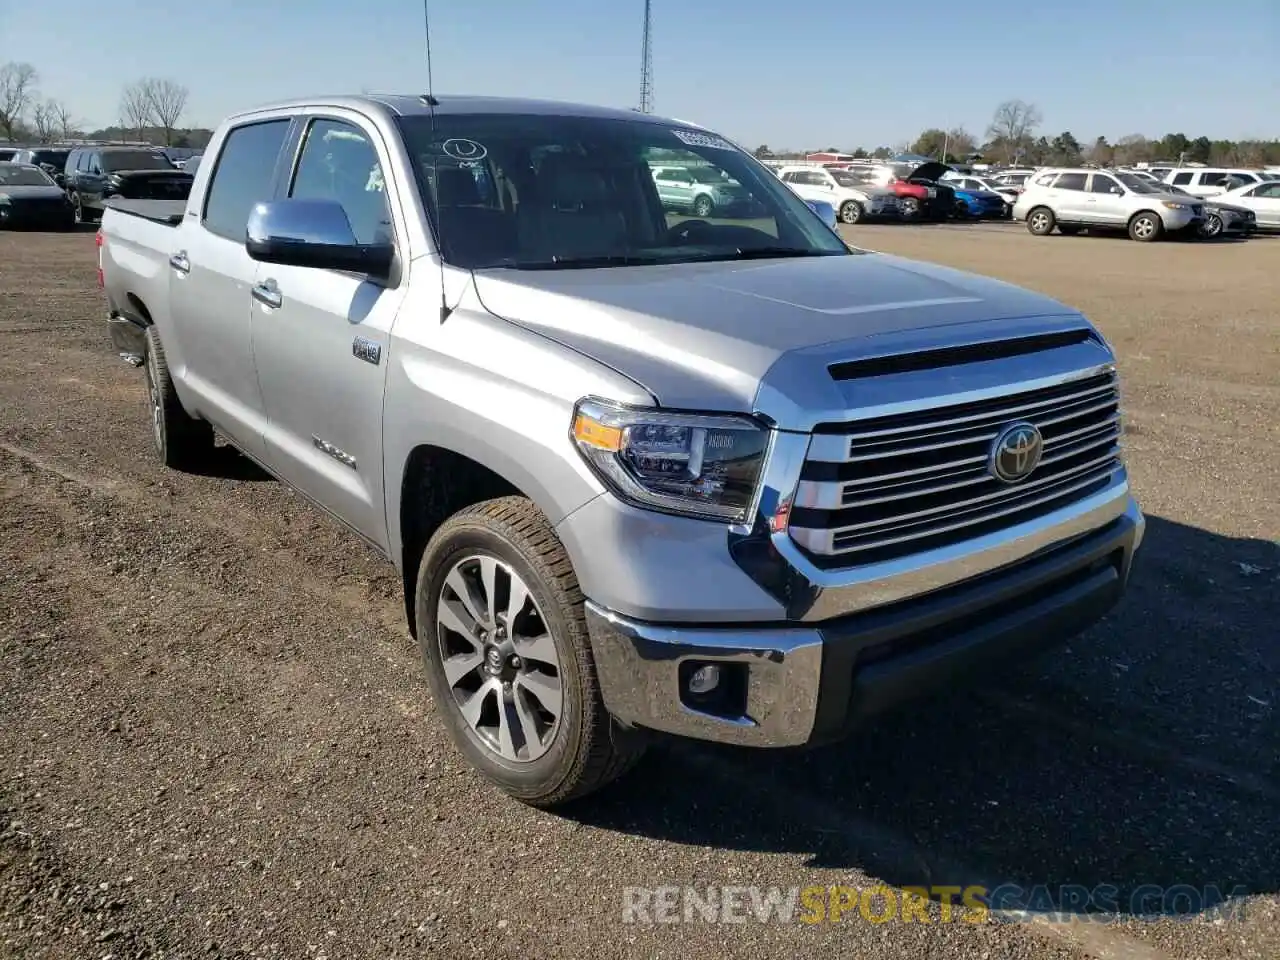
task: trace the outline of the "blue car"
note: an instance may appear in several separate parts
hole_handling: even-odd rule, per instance
[[[963,189],[947,183],[954,188],[956,202],[955,215],[962,218],[985,219],[1006,218],[1010,215],[1011,207],[1001,195],[991,191],[975,189]]]
[[[831,204],[824,201],[808,200],[806,198],[805,202],[812,210],[820,216],[823,220],[833,231],[837,231],[837,217],[835,207]]]

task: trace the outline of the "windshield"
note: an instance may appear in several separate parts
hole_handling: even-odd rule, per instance
[[[20,186],[54,186],[54,182],[41,170],[35,167],[0,164],[0,188]]]
[[[831,170],[830,173],[833,178],[840,186],[858,188],[867,185],[867,179],[865,174],[860,176],[844,170]]]
[[[417,175],[420,192],[447,261],[469,269],[504,267],[531,269],[670,263],[780,256],[848,255],[853,252],[796,194],[760,163],[715,134],[650,121],[515,114],[436,115],[402,118],[398,121]],[[679,177],[653,176],[658,169],[700,172],[694,183]],[[737,186],[732,193],[705,190],[706,178]]]
[[[107,151],[102,153],[102,165],[105,172],[111,172],[137,170],[168,170],[175,169],[172,164],[163,153],[158,152],[137,150],[139,151]]]
[[[36,150],[32,152],[32,158],[31,162],[34,164],[48,164],[59,170],[64,168],[69,154],[69,150]]]
[[[1116,178],[1134,193],[1143,194],[1157,194],[1166,192],[1161,185],[1136,175],[1128,173],[1117,173]]]

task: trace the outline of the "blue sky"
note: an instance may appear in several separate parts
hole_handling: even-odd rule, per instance
[[[1039,105],[1047,134],[1070,130],[1080,139],[1174,132],[1228,138],[1280,136],[1280,0],[1064,0],[1050,4],[859,0],[799,4],[766,0],[654,0],[655,104],[658,113],[701,123],[754,147],[871,147],[911,140],[923,127],[963,125],[980,139],[998,102],[1017,97]],[[326,92],[419,92],[425,85],[421,0],[112,0],[58,0],[57,4],[0,0],[0,61],[28,60],[41,72],[43,93],[65,100],[76,116],[96,126],[116,121],[121,86],[146,74],[178,80],[191,90],[187,122],[212,126],[226,113],[277,98]],[[510,94],[634,106],[638,97],[642,0],[430,0],[436,92]]]

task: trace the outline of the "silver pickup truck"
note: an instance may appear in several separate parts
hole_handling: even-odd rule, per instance
[[[401,570],[409,628],[418,639],[436,709],[461,751],[487,776],[522,801],[546,807],[589,792],[623,772],[655,732],[758,747],[798,747],[846,736],[878,710],[1071,636],[1100,618],[1120,597],[1145,526],[1123,467],[1116,361],[1104,338],[1077,312],[1040,295],[958,271],[850,248],[769,170],[727,140],[697,126],[629,112],[512,99],[407,97],[306,99],[232,116],[214,135],[186,202],[114,201],[98,234],[100,278],[118,351],[145,368],[155,444],[166,466],[196,467],[219,435],[342,522]],[[695,164],[720,170],[751,196],[743,219],[665,212],[651,169]]]

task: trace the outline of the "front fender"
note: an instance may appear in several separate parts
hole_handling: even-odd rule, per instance
[[[605,490],[571,444],[570,433],[574,404],[585,395],[605,396],[625,403],[649,405],[655,402],[645,390],[610,369],[544,337],[486,313],[470,292],[442,324],[436,311],[414,311],[414,319],[398,324],[389,359],[384,410],[384,488],[390,552],[397,565],[403,562],[404,538],[400,523],[403,478],[413,450],[425,444],[451,451],[486,467],[534,501],[553,525]],[[403,325],[408,336],[397,333]]]

